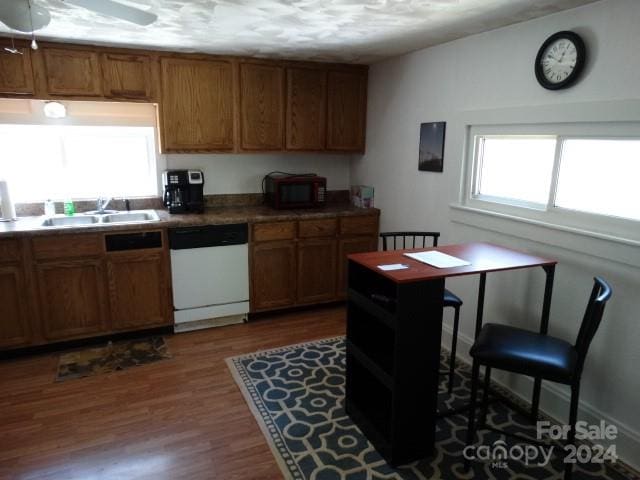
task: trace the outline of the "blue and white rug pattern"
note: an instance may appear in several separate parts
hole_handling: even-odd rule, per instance
[[[519,479],[561,479],[562,465],[555,462],[544,467],[527,467],[511,461],[507,468],[496,469],[489,464],[474,463],[472,473],[464,472],[462,453],[466,431],[467,415],[456,415],[440,420],[437,425],[436,438],[436,452],[434,456],[399,468],[391,468],[344,412],[345,341],[343,336],[228,358],[227,364],[270,445],[285,478],[297,480],[380,480],[384,479],[413,480],[461,478],[506,479],[518,474]],[[450,396],[446,392],[447,377],[443,376],[438,408],[450,408],[461,405],[468,400],[469,384],[469,368],[462,363],[457,366],[454,391]],[[488,422],[498,428],[531,434],[531,426],[525,418],[501,404],[489,407]],[[614,469],[607,465],[596,464],[582,466],[574,471],[574,479],[629,479],[637,477],[623,468]],[[483,431],[478,438],[485,446],[503,438],[491,431]],[[441,360],[444,371],[448,363],[448,357],[443,353]]]

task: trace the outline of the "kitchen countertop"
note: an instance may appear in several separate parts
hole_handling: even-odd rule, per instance
[[[41,225],[45,217],[41,216],[19,217],[17,221],[11,222],[0,222],[0,239],[29,235],[50,235],[141,230],[160,228],[237,223],[253,223],[327,218],[335,216],[346,216],[379,215],[379,210],[374,208],[368,209],[354,207],[349,204],[330,204],[323,208],[314,209],[278,210],[265,206],[250,206],[206,208],[204,214],[170,214],[165,210],[155,210],[159,217],[159,221],[102,225],[63,226],[57,227],[45,227]]]

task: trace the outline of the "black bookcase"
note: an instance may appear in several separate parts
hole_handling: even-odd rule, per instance
[[[376,271],[349,260],[349,280],[346,355],[346,411],[383,457],[392,465],[402,465],[430,455],[434,450],[437,397],[438,374],[442,321],[442,301],[444,290],[444,279],[408,281],[397,283]]]

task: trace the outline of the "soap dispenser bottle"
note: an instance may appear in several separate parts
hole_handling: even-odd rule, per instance
[[[44,215],[47,217],[51,217],[55,216],[55,203],[52,199],[47,199],[44,203]]]
[[[73,216],[75,213],[75,207],[71,198],[68,198],[64,200],[64,214],[68,216]]]

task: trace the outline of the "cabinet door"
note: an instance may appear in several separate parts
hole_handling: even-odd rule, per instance
[[[366,98],[366,85],[367,77],[365,72],[331,71],[328,74],[327,149],[331,150],[364,152],[365,144]]]
[[[336,297],[336,240],[332,238],[304,239],[298,243],[297,266],[297,303],[313,303],[332,300]]]
[[[112,326],[113,330],[121,330],[151,327],[172,324],[169,312],[169,291],[165,257],[162,252],[148,253],[135,252],[134,254],[116,254],[110,255],[107,261],[107,267]]]
[[[25,279],[23,270],[21,266],[0,266],[0,348],[21,346],[29,344],[31,340],[31,333],[28,313],[27,308],[29,301]]]
[[[19,53],[12,54],[4,50],[0,45],[0,94],[26,94],[30,95],[34,93],[34,89],[33,74],[31,60],[31,53],[29,48],[18,48]]]
[[[150,59],[147,55],[130,55],[124,54],[102,53],[101,58],[104,96],[109,98],[124,99],[131,99],[148,100],[152,98],[152,81]]]
[[[232,63],[228,61],[217,61],[169,58],[161,58],[161,86],[162,90],[161,113],[161,138],[164,152],[207,151],[231,151],[234,145],[233,130],[233,108]]]
[[[57,340],[98,334],[107,330],[107,310],[105,296],[105,274],[102,259],[89,259],[61,260],[36,264],[36,271],[40,300],[43,330],[46,338]]]
[[[286,149],[291,150],[324,150],[326,138],[326,110],[327,88],[327,71],[322,69],[300,68],[287,68],[287,99],[286,122]]]
[[[254,243],[251,249],[251,311],[257,311],[290,306],[295,303],[296,281],[295,258],[295,244],[290,241]]]
[[[247,150],[281,150],[283,146],[284,120],[284,71],[283,67],[263,64],[244,63],[240,64],[240,114],[241,148]]]
[[[102,89],[99,59],[97,52],[85,50],[71,50],[42,47],[42,53],[45,69],[44,74],[46,82],[46,93],[53,95],[84,96],[102,96]]]
[[[351,254],[376,251],[378,242],[377,237],[369,236],[359,236],[357,237],[352,237],[342,238],[339,240],[338,251],[338,266],[337,270],[338,276],[338,280],[337,294],[339,298],[345,298],[346,296],[348,283],[347,282],[347,256]]]

